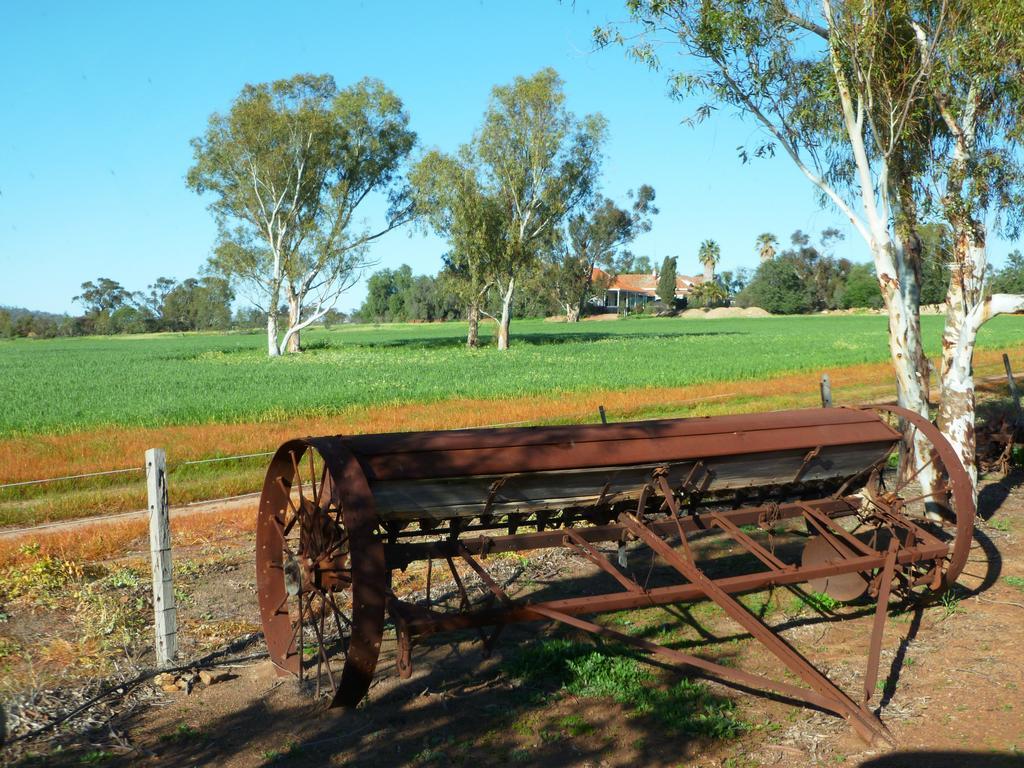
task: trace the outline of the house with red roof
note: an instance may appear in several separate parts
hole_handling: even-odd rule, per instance
[[[608,312],[626,312],[655,301],[670,302],[657,295],[657,291],[659,276],[657,272],[640,274],[626,274],[610,275],[596,266],[592,273],[592,284],[596,287],[605,286],[603,304],[599,297],[592,302]],[[703,276],[693,276],[677,275],[674,299],[687,299],[694,289],[703,282]]]

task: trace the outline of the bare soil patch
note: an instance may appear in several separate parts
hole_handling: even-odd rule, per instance
[[[703,684],[700,705],[681,698],[690,684],[681,672],[630,658],[614,682],[658,691],[657,706],[644,710],[645,694],[619,701],[595,680],[532,673],[549,650],[584,647],[598,666],[623,657],[564,631],[538,624],[508,628],[494,655],[485,659],[475,633],[441,636],[415,648],[413,679],[400,681],[395,673],[395,636],[388,632],[377,678],[367,700],[354,711],[326,711],[290,678],[280,678],[266,661],[254,658],[225,668],[231,679],[209,686],[197,685],[189,695],[142,688],[129,708],[111,710],[85,733],[15,744],[5,755],[11,765],[480,765],[661,766],[880,765],[1020,765],[1024,736],[1024,473],[986,482],[976,543],[959,592],[932,606],[891,606],[883,645],[882,682],[873,702],[901,744],[896,750],[867,748],[840,718],[712,683]],[[177,583],[183,594],[180,616],[184,654],[193,659],[236,638],[250,637],[258,622],[251,534],[237,531],[175,548]],[[32,655],[35,687],[74,691],[102,672],[111,676],[111,648],[83,657],[78,623],[89,611],[72,612],[59,598],[50,608],[38,595],[7,601],[0,641],[22,649],[6,657],[8,681],[25,673],[24,652]],[[870,604],[821,609],[781,589],[743,599],[851,694],[859,689],[872,617]],[[610,625],[757,672],[781,674],[770,658],[715,608],[700,603],[689,607],[635,611],[604,617]],[[589,563],[564,554],[542,554],[529,558],[493,558],[487,562],[517,596],[584,588],[596,575]],[[104,597],[128,607],[149,588],[144,580],[132,587],[123,570],[144,572],[145,539],[139,538],[125,556],[89,565],[105,569]],[[127,633],[136,643],[119,666],[148,666],[149,629],[144,623]],[[402,593],[422,589],[422,573],[411,568],[395,586]],[[695,711],[726,723],[718,736],[689,719]],[[261,649],[258,641],[236,651],[243,657]]]

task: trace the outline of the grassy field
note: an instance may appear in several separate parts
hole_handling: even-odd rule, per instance
[[[203,334],[9,341],[0,343],[0,440],[17,436],[67,434],[91,428],[274,422],[292,418],[326,416],[366,407],[459,399],[514,398],[533,395],[685,386],[724,381],[741,381],[786,372],[813,371],[887,359],[884,316],[818,316],[756,319],[646,319],[567,325],[530,320],[514,324],[513,348],[506,354],[489,347],[470,353],[462,347],[463,324],[348,326],[305,334],[306,354],[268,361],[261,334],[223,335]],[[996,318],[980,333],[979,349],[1003,349],[1024,343],[1024,318]],[[938,354],[941,317],[923,317],[929,354]]]
[[[818,401],[818,373],[830,371],[837,404],[852,404],[893,397],[893,377],[887,360],[886,319],[878,316],[819,317],[720,320],[654,319],[584,323],[575,326],[537,321],[519,322],[512,350],[501,354],[491,346],[471,353],[462,347],[463,325],[346,326],[307,334],[305,354],[272,361],[263,357],[263,336],[201,334],[4,342],[0,346],[0,484],[141,465],[144,449],[163,446],[169,455],[171,502],[178,504],[256,491],[267,462],[264,457],[188,466],[183,461],[272,450],[283,441],[299,435],[376,432],[518,423],[575,423],[596,421],[602,404],[613,420],[667,416],[696,416],[814,406]],[[140,473],[0,489],[0,527],[143,509],[146,494]],[[1000,351],[1009,350],[1016,368],[1024,368],[1024,318],[998,318],[983,329],[976,358],[979,376],[1001,373]],[[938,352],[941,317],[924,317],[929,354]]]

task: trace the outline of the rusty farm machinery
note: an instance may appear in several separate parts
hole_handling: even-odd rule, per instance
[[[931,423],[910,411],[888,406],[870,409],[826,408],[743,415],[586,425],[444,431],[307,438],[284,443],[272,459],[264,484],[257,526],[257,580],[261,617],[270,657],[283,673],[295,674],[329,693],[333,706],[355,706],[366,694],[374,675],[388,616],[396,631],[399,675],[409,677],[417,643],[440,632],[475,630],[488,651],[506,624],[551,621],[618,642],[726,684],[767,692],[840,715],[869,743],[892,737],[869,705],[878,679],[882,637],[890,596],[940,592],[953,584],[967,560],[976,509],[970,482],[951,447]],[[848,695],[737,598],[746,592],[803,586],[842,601],[875,602],[862,691]],[[767,677],[619,632],[595,620],[601,613],[710,600],[803,684]],[[562,547],[590,563],[598,588],[568,597],[515,597],[488,571],[488,556]],[[426,568],[426,594],[406,599],[392,591],[392,574],[416,563]],[[431,600],[431,573],[446,568],[458,599]],[[903,441],[912,441],[921,456],[915,471],[894,470]],[[486,599],[470,600],[468,579],[486,592]],[[780,546],[788,531],[795,546]]]

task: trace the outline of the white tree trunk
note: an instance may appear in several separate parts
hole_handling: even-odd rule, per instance
[[[289,291],[288,296],[289,313],[288,314],[288,327],[285,338],[284,351],[291,353],[297,353],[301,351],[299,326],[301,319],[301,302],[298,296]]]
[[[502,310],[498,332],[497,344],[498,350],[507,350],[510,345],[510,328],[513,294],[514,296],[515,278],[510,276],[508,283],[507,288],[502,295]]]
[[[977,334],[983,324],[998,314],[1024,312],[1024,295],[996,294],[987,299],[983,298],[987,256],[983,229],[975,225],[954,233],[954,257],[950,283],[947,293],[947,313],[942,342],[942,359],[940,373],[940,402],[937,422],[940,429],[957,453],[977,493],[976,440],[976,405],[973,372],[973,357]]]
[[[280,356],[281,352],[278,342],[278,326],[276,308],[272,307],[268,312],[267,321],[267,333],[268,357],[275,357]]]
[[[574,323],[579,322],[581,313],[581,307],[577,304],[565,303],[566,317],[566,323]]]

